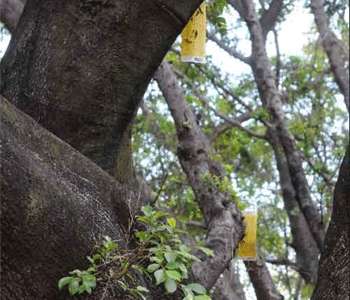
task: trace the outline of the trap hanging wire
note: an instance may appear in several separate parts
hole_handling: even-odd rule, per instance
[[[240,243],[239,244],[237,253],[239,257],[243,260],[256,260],[257,256],[256,240],[257,236],[257,213],[256,209],[250,209],[252,210],[248,210],[243,213],[244,217],[245,233],[244,237]]]
[[[182,39],[181,48],[181,60],[184,62],[200,63],[204,63],[205,57],[206,35],[206,5],[207,4],[203,3],[196,11],[184,29],[181,35]]]

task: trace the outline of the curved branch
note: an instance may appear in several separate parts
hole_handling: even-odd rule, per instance
[[[11,34],[14,31],[17,25],[23,10],[24,6],[24,1],[18,0],[0,0],[0,22],[2,22],[9,31]]]
[[[270,5],[268,9],[264,11],[260,19],[260,22],[262,29],[265,40],[266,38],[268,33],[275,28],[276,23],[281,12],[283,7],[283,0],[273,0]]]

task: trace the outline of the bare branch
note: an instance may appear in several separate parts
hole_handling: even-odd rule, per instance
[[[249,57],[244,56],[244,55],[235,49],[226,45],[224,41],[216,37],[212,32],[208,32],[208,38],[215,43],[222,49],[226,52],[231,56],[237,59],[246,64],[250,65],[251,63],[251,58]]]
[[[323,47],[328,57],[335,80],[342,94],[343,94],[345,103],[349,112],[350,112],[349,103],[349,93],[350,89],[349,82],[349,70],[346,65],[349,61],[349,54],[344,50],[345,48],[341,40],[339,40],[329,26],[329,21],[324,9],[324,0],[311,0],[311,8],[313,12],[318,30],[320,34]]]
[[[260,22],[262,29],[265,40],[268,33],[275,28],[275,25],[283,7],[283,0],[273,0],[270,5],[268,9],[264,11],[260,19]]]

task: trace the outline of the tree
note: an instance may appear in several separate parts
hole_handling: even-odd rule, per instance
[[[291,4],[273,0],[269,3],[259,2],[260,10],[255,9],[253,1],[229,1],[247,27],[252,44],[251,56],[239,53],[224,26],[231,14],[221,17],[226,8],[225,1],[209,1],[210,39],[227,52],[250,67],[253,77],[245,76],[236,88],[232,88],[215,66],[184,66],[178,63],[176,50],[168,55],[175,67],[164,62],[155,77],[172,113],[175,127],[169,126],[169,118],[153,112],[152,93],[142,107],[147,122],[137,117],[134,149],[140,150],[137,140],[148,127],[158,147],[163,147],[180,162],[189,184],[184,183],[184,176],[174,162],[166,162],[159,180],[148,182],[157,193],[150,202],[163,210],[175,210],[174,217],[191,214],[181,226],[198,238],[208,230],[207,241],[216,256],[194,264],[192,276],[209,289],[215,285],[214,299],[244,299],[230,262],[242,232],[241,218],[239,208],[245,205],[226,183],[232,181],[232,174],[237,173],[238,190],[243,190],[279,180],[285,208],[264,206],[263,222],[267,222],[271,228],[263,237],[264,251],[272,251],[278,258],[266,258],[267,262],[286,266],[270,273],[264,261],[246,263],[258,299],[281,299],[274,282],[291,296],[295,288],[295,300],[309,288],[301,279],[312,285],[316,280],[318,253],[322,251],[320,274],[314,298],[341,297],[346,293],[348,268],[342,266],[348,259],[346,226],[347,188],[348,160],[344,159],[336,188],[332,221],[324,244],[324,213],[322,203],[317,208],[314,201],[316,196],[329,196],[334,184],[332,179],[340,154],[339,150],[348,138],[326,134],[329,119],[342,116],[330,103],[337,93],[330,82],[325,57],[318,48],[311,51],[312,61],[300,57],[283,58],[279,51],[277,26],[288,12]],[[112,175],[116,181],[70,147],[39,126],[5,100],[1,98],[2,128],[1,137],[5,146],[1,159],[2,194],[6,195],[2,208],[5,243],[2,258],[5,282],[2,288],[6,297],[34,298],[58,297],[55,285],[58,278],[71,269],[85,265],[83,259],[105,233],[118,240],[123,248],[133,249],[132,233],[135,215],[149,196],[148,189],[135,173],[131,157],[131,133],[137,109],[151,76],[172,42],[199,3],[127,3],[123,1],[89,1],[79,4],[29,1],[2,64],[1,92],[15,105]],[[312,1],[312,7],[325,51],[338,86],[348,105],[347,67],[337,57],[345,48],[335,36],[326,34],[328,21],[319,2]],[[56,232],[58,223],[66,229],[66,220],[77,220],[73,228],[80,228],[84,235],[80,236],[74,231],[67,236],[60,233],[52,243],[45,244],[29,241],[27,236],[40,236],[43,232]],[[2,17],[11,31],[15,29],[21,2],[1,1],[0,6],[7,8]],[[312,104],[311,119],[305,122],[295,103],[306,103],[309,98]],[[276,47],[276,57],[271,59],[266,53],[266,39],[272,31]],[[107,291],[106,297],[130,297],[124,292]],[[190,185],[195,195],[186,196],[185,203],[177,193],[189,190]],[[278,228],[274,232],[268,216],[278,219]],[[53,203],[64,203],[64,215],[60,214]],[[27,174],[21,185],[12,183],[23,174]],[[81,223],[80,209],[91,222]],[[33,273],[23,275],[19,267],[23,265]],[[105,291],[97,290],[91,298],[99,299]],[[59,222],[38,218],[46,213]],[[324,287],[329,278],[336,278],[336,284]],[[330,275],[325,271],[334,265],[338,271]],[[228,149],[233,148],[238,158],[231,159]],[[16,228],[19,214],[27,217]],[[174,139],[166,137],[170,133],[178,136],[178,147]],[[316,180],[316,187],[307,182],[310,176]],[[288,251],[289,246],[295,250],[296,260]],[[329,140],[337,147],[330,152]],[[156,156],[155,160],[164,165],[164,159]],[[268,165],[274,155],[275,168]],[[24,249],[15,256],[14,248]],[[345,250],[333,261],[340,248]],[[181,181],[181,186],[177,188],[171,184]],[[26,288],[17,282],[30,282]],[[328,158],[330,153],[336,153],[331,162]],[[339,233],[340,239],[334,240],[334,232]],[[216,98],[205,96],[215,91]],[[77,245],[77,251],[71,251],[71,245]],[[50,253],[43,259],[39,253]],[[50,273],[44,268],[51,264]],[[259,98],[262,106],[254,104]],[[152,290],[154,296],[160,291]],[[154,159],[148,155],[149,163]]]
[[[143,94],[153,73],[171,44],[201,1],[169,1],[165,4],[140,1],[133,2],[117,1],[110,3],[103,1],[81,3],[68,1],[28,1],[12,39],[9,49],[1,63],[1,93],[19,108],[52,132],[95,162],[122,182],[126,182],[130,190],[138,191],[131,167],[129,141],[129,128]],[[46,220],[32,218],[33,226],[29,226],[25,216],[36,211],[36,205],[41,205],[41,199],[49,202],[49,207],[64,195],[63,183],[51,185],[59,187],[57,192],[51,191],[51,197],[40,197],[38,201],[31,202],[33,207],[24,205],[29,198],[26,192],[11,191],[5,178],[12,178],[4,171],[13,169],[4,162],[16,152],[11,148],[6,155],[2,155],[2,214],[14,219],[2,218],[2,232],[16,232],[21,234],[3,236],[2,245],[14,245],[10,239],[15,236],[17,241],[24,244],[17,244],[18,249],[32,249],[21,254],[6,248],[2,248],[2,296],[8,299],[15,297],[30,299],[53,299],[59,297],[56,285],[58,279],[73,267],[73,261],[80,265],[76,257],[81,255],[81,249],[91,249],[102,235],[118,236],[116,231],[111,231],[110,220],[114,219],[112,209],[102,210],[92,208],[83,214],[93,219],[93,214],[101,214],[101,227],[98,231],[90,226],[85,230],[87,240],[81,240],[78,225],[73,225],[66,239],[67,230],[52,229],[49,225],[59,224],[60,228],[69,228],[69,221],[82,212],[79,207],[62,208],[62,215],[48,214]],[[28,263],[28,255],[36,250],[41,250],[38,254],[45,253],[45,257],[54,259],[55,263],[45,264]],[[20,260],[28,268],[26,273],[40,285],[27,285],[25,279],[15,280],[22,277],[22,268],[18,269]],[[24,197],[20,214],[16,217],[14,213],[18,207],[13,199],[20,200],[16,192]],[[49,241],[50,247],[42,246],[44,237],[50,236],[50,232],[56,232],[54,241]],[[28,178],[35,178],[36,171],[28,169]],[[78,196],[71,193],[70,201],[79,203]],[[56,164],[60,160],[59,151],[57,157],[48,158]],[[23,124],[24,128],[29,130],[28,134],[33,134],[33,127]],[[104,173],[93,165],[90,172]],[[123,197],[117,197],[113,205],[119,201],[126,203]],[[2,131],[2,144],[9,140]],[[37,183],[38,190],[45,190],[43,184]],[[67,249],[65,253],[54,254],[60,249]],[[75,157],[70,147],[68,157]],[[71,170],[74,174],[79,164]],[[2,123],[9,122],[2,117]],[[19,224],[16,230],[12,225]],[[132,212],[124,211],[128,216]],[[23,223],[17,224],[20,218]],[[24,160],[18,160],[24,165]]]

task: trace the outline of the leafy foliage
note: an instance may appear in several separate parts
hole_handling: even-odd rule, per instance
[[[134,286],[134,281],[130,274],[131,268],[149,277],[151,274],[156,285],[161,285],[167,293],[172,294],[180,288],[185,300],[209,300],[211,299],[204,287],[197,283],[187,283],[192,263],[200,260],[196,256],[192,254],[192,249],[185,245],[179,236],[187,234],[185,232],[177,228],[177,221],[164,212],[155,210],[150,206],[146,206],[142,208],[143,215],[137,217],[137,221],[146,226],[146,230],[139,231],[135,233],[138,243],[135,249],[127,250],[119,249],[118,244],[106,236],[101,246],[97,248],[96,253],[91,256],[87,257],[90,264],[86,270],[76,270],[69,272],[70,276],[61,278],[58,283],[58,287],[61,291],[66,286],[70,295],[82,294],[86,293],[91,294],[96,287],[97,281],[115,285],[126,293],[134,297],[133,299],[146,299],[145,294],[149,292],[147,288],[142,286]],[[202,246],[197,247],[202,253],[212,256],[213,254],[211,250]]]

